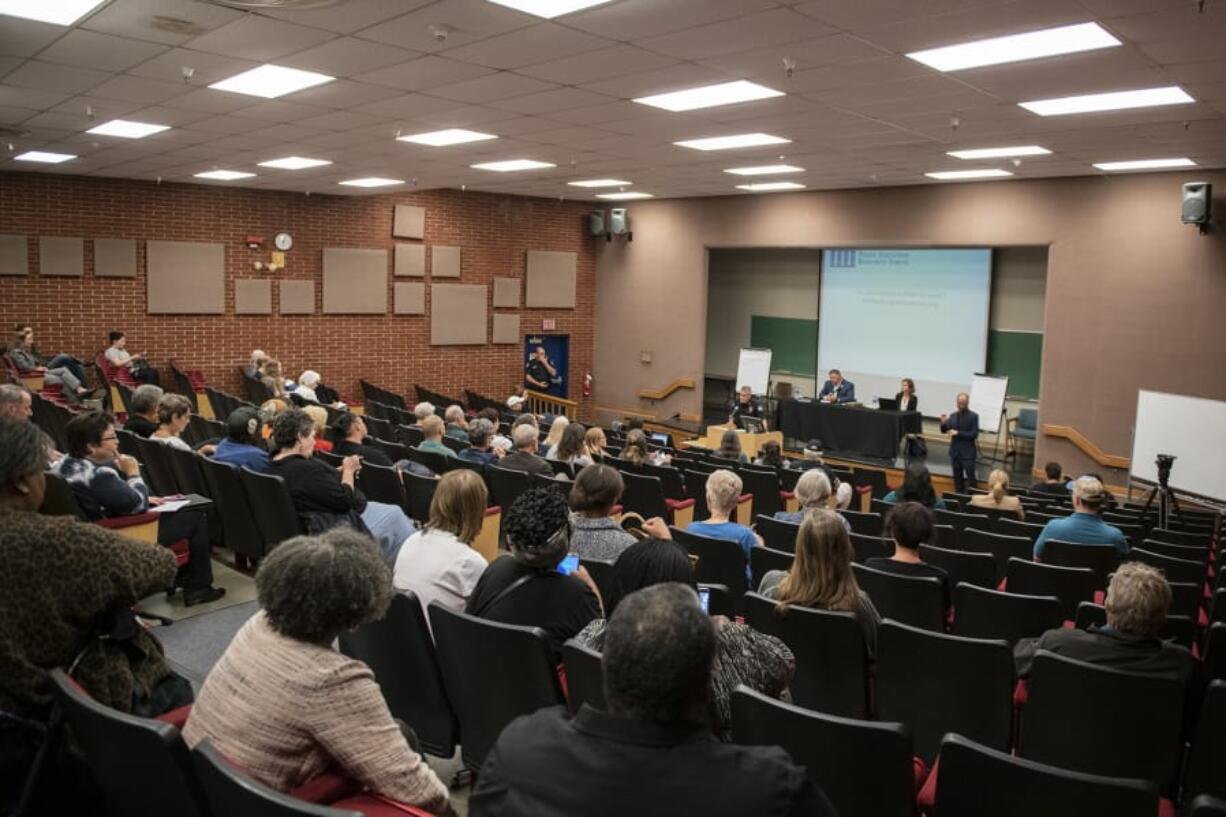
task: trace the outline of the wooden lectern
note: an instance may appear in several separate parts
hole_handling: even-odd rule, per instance
[[[758,433],[738,431],[742,451],[751,459],[757,457],[764,443],[773,440],[783,446],[783,436],[781,431],[774,431]],[[735,428],[732,424],[708,425],[706,432],[706,436],[682,442],[681,446],[698,446],[718,451],[725,431]]]

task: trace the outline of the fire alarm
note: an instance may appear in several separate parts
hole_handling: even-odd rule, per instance
[[[245,242],[249,249],[259,249],[263,247],[264,241],[263,236],[253,235],[249,235],[245,238]]]

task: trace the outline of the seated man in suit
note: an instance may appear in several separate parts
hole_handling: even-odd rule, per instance
[[[540,474],[549,477],[553,475],[553,469],[545,459],[537,455],[539,444],[539,432],[536,426],[530,423],[525,423],[515,427],[512,431],[512,438],[515,451],[506,455],[496,464],[502,468]]]
[[[829,378],[823,385],[818,395],[818,399],[823,402],[841,404],[855,402],[855,390],[854,385],[851,381],[845,380],[838,369],[831,369],[828,374]]]

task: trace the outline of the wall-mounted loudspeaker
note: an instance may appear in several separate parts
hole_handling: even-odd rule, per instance
[[[1207,225],[1211,220],[1212,185],[1207,182],[1190,182],[1184,184],[1182,188],[1182,222],[1187,224]]]
[[[594,211],[588,214],[588,223],[590,234],[595,237],[604,236],[607,231],[605,213],[604,211]]]
[[[609,210],[609,232],[613,235],[622,235],[627,233],[629,229],[627,210],[620,208]]]

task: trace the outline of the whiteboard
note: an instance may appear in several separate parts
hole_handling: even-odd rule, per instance
[[[974,374],[969,397],[969,408],[979,415],[980,430],[993,433],[998,432],[1008,384],[1008,376],[999,377],[981,374]]]
[[[766,395],[768,391],[768,384],[771,367],[772,349],[740,348],[735,388],[739,390],[741,386],[749,385],[754,395]]]
[[[1226,450],[1226,402],[1143,390],[1138,392],[1137,411],[1130,465],[1130,476],[1156,484],[1158,477],[1155,461],[1158,453],[1176,455],[1169,483],[1171,488],[1226,502],[1226,470],[1222,466],[1222,455]]]

